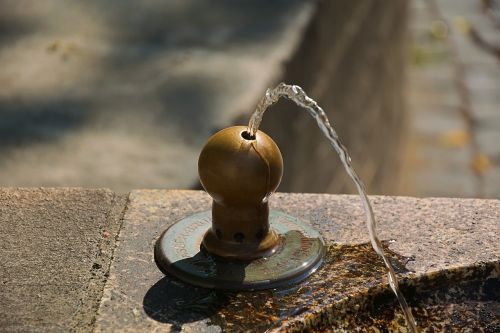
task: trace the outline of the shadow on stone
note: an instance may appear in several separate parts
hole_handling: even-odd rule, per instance
[[[221,308],[230,303],[230,301],[235,294],[234,292],[224,291],[198,287],[180,281],[169,274],[165,272],[166,276],[154,284],[147,292],[143,300],[143,307],[147,315],[151,318],[159,322],[172,324],[175,329],[181,329],[183,324],[194,322],[209,318],[215,315]],[[172,266],[203,266],[206,262],[206,254],[200,251],[195,256],[175,262]],[[243,281],[245,277],[244,265],[234,265],[233,267],[240,267],[242,270],[231,270],[233,276],[237,276],[239,280]],[[216,275],[219,274],[216,266]]]
[[[151,287],[146,294],[143,300],[143,306],[146,313],[149,317],[157,321],[171,324],[175,327],[180,328],[183,324],[201,320],[208,318],[215,314],[220,307],[226,303],[228,298],[216,291],[207,289],[194,287],[174,280],[167,275]]]

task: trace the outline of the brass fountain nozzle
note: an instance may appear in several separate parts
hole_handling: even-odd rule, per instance
[[[213,199],[212,210],[191,215],[169,226],[162,234],[156,243],[154,255],[156,264],[162,272],[194,285],[210,288],[239,290],[271,288],[300,281],[315,271],[320,264],[325,253],[323,240],[317,231],[297,218],[276,210],[269,210],[268,199],[279,185],[283,171],[283,162],[281,154],[277,146],[270,137],[259,130],[254,137],[250,137],[245,126],[234,126],[222,130],[211,137],[201,151],[198,163],[199,176],[203,187]]]
[[[212,226],[206,233],[203,239],[203,245],[207,251],[220,257],[232,259],[249,260],[271,255],[277,248],[279,244],[279,238],[276,232],[270,228],[268,198],[276,189],[280,183],[283,171],[283,160],[279,149],[273,140],[263,132],[258,131],[254,138],[250,138],[246,126],[234,126],[222,130],[211,137],[203,148],[199,157],[198,166],[200,180],[207,193],[213,198],[212,211]]]

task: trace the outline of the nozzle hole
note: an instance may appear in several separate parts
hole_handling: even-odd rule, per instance
[[[255,140],[256,137],[251,135],[250,134],[248,131],[244,131],[241,133],[241,137],[245,139],[246,140]]]
[[[233,237],[236,242],[241,243],[243,242],[244,238],[244,234],[239,232],[237,233],[235,233]]]

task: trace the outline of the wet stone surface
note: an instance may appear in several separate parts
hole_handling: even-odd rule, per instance
[[[256,292],[224,293],[219,293],[226,303],[217,313],[210,317],[211,323],[219,325],[223,330],[250,331],[265,331],[271,327],[277,326],[296,316],[303,317],[322,306],[329,307],[335,303],[362,293],[366,293],[375,288],[381,288],[382,284],[386,284],[384,267],[368,243],[354,246],[329,246],[323,265],[308,279],[302,283],[287,288]],[[408,273],[404,268],[404,259],[391,252],[391,259],[399,273]]]
[[[328,246],[328,254],[324,265],[303,283],[286,289],[255,292],[218,292],[190,286],[161,274],[153,261],[153,250],[156,239],[172,223],[191,214],[210,209],[210,199],[206,193],[195,191],[172,191],[142,190],[131,193],[110,272],[96,323],[96,331],[206,331],[210,332],[250,330],[254,331],[277,330],[292,331],[312,327],[333,329],[332,323],[351,311],[358,309],[385,327],[391,323],[387,318],[398,318],[396,302],[388,288],[384,270],[381,262],[371,249],[365,229],[363,212],[357,197],[351,196],[301,194],[277,194],[271,198],[271,206],[309,222],[320,231]],[[402,280],[403,292],[411,296],[413,280],[442,273],[444,269],[460,271],[465,276],[472,275],[464,268],[482,262],[493,263],[498,261],[499,249],[495,234],[500,216],[500,201],[493,200],[432,199],[373,197],[375,214],[378,218],[381,237],[392,252],[391,256]],[[383,295],[378,299],[396,314],[378,319],[379,314],[366,314],[370,301],[369,295]]]
[[[381,287],[385,280],[384,267],[368,244],[353,246],[329,246],[323,265],[308,279],[302,283],[284,288],[260,291],[234,292],[217,291],[200,288],[193,288],[179,281],[166,277],[161,280],[150,290],[144,299],[144,308],[147,313],[158,321],[172,324],[174,329],[180,329],[183,324],[209,317],[209,324],[219,326],[224,331],[234,330],[239,331],[265,331],[270,327],[276,326],[290,318],[308,313],[312,309],[323,304],[331,304],[357,294]],[[404,268],[405,259],[392,254],[391,258],[400,273],[408,273]]]
[[[483,263],[473,267],[440,272],[405,281],[402,286],[420,330],[424,332],[498,332],[500,328],[500,263],[496,262],[487,264]],[[336,319],[319,323],[315,330],[319,332],[344,331],[352,331],[358,329],[370,332],[407,332],[403,315],[391,294],[388,290],[380,290],[359,300],[356,307],[342,311],[341,304],[336,306]]]

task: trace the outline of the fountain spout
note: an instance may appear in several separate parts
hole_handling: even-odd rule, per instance
[[[276,232],[269,226],[269,215],[268,198],[277,188],[281,180],[283,168],[283,161],[279,149],[272,139],[260,130],[252,139],[247,136],[246,127],[242,126],[235,126],[224,129],[211,137],[204,147],[200,155],[198,165],[201,183],[207,192],[213,197],[212,214],[212,226],[206,233],[203,240],[203,246],[209,252],[220,257],[232,259],[245,260],[255,259],[273,254],[279,245],[279,238]]]
[[[325,253],[324,242],[319,233],[308,224],[283,212],[269,209],[268,200],[280,183],[283,171],[283,161],[279,149],[272,139],[260,130],[250,134],[246,126],[234,126],[222,130],[211,137],[201,151],[198,164],[200,180],[207,193],[213,198],[212,210],[184,218],[168,228],[160,237],[155,246],[155,260],[160,270],[192,284],[208,288],[240,290],[273,288],[301,281],[315,271],[319,266]]]

